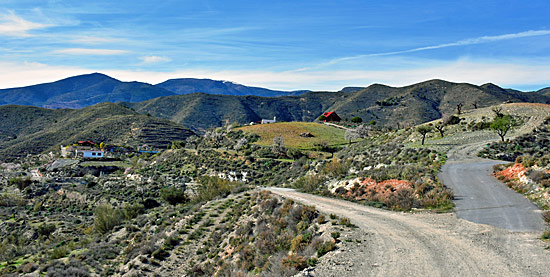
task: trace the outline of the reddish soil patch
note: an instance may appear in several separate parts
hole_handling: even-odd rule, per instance
[[[395,179],[378,182],[370,178],[366,178],[359,183],[357,183],[343,196],[357,200],[377,200],[382,201],[385,199],[389,199],[390,196],[395,195],[402,189],[411,189],[411,182],[403,180],[397,180]]]
[[[505,178],[503,179],[509,181],[514,179],[518,179],[524,176],[525,176],[525,172],[528,170],[522,165],[523,164],[517,163],[510,167],[509,167],[501,171],[495,173],[495,176],[500,179]]]

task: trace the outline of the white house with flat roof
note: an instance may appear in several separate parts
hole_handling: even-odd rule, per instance
[[[76,155],[77,157],[88,158],[100,158],[104,157],[104,151],[100,150],[76,150]]]
[[[263,124],[276,123],[276,116],[274,116],[273,120],[266,119],[262,119],[261,124]]]

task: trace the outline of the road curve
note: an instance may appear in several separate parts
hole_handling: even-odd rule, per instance
[[[345,276],[508,276],[550,276],[550,269],[547,262],[550,256],[534,233],[514,233],[504,230],[468,222],[457,218],[454,214],[430,214],[426,213],[416,214],[392,212],[365,206],[341,200],[300,193],[289,189],[269,188],[271,192],[307,205],[313,205],[322,212],[347,217],[365,233],[367,251],[355,252],[343,252],[347,259],[353,260],[353,271],[345,273]],[[339,276],[340,272],[334,272],[334,267],[323,268],[315,268],[315,276]]]
[[[453,189],[455,197],[455,210],[458,217],[477,223],[486,224],[513,231],[544,231],[544,225],[539,208],[522,195],[510,189],[492,175],[493,166],[505,162],[478,158],[474,156],[481,144],[474,144],[460,147],[449,152],[449,160],[442,168],[439,178],[447,187]]]

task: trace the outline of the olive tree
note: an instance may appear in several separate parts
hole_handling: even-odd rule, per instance
[[[502,142],[506,141],[505,140],[505,137],[508,132],[514,125],[515,124],[514,119],[511,115],[504,114],[501,116],[495,116],[495,118],[491,124],[490,127],[492,129],[500,136]]]
[[[426,135],[432,131],[432,128],[430,126],[424,125],[422,126],[417,127],[416,131],[422,135],[422,139],[421,144],[424,145]]]

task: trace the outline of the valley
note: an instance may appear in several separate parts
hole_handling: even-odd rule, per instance
[[[477,86],[435,80],[401,88],[376,85],[366,88],[345,89],[341,92],[306,92],[298,96],[269,97],[220,95],[202,93],[167,96],[141,102],[102,103],[78,109],[52,109],[12,105],[1,106],[0,136],[0,273],[9,276],[32,274],[56,275],[67,271],[84,276],[186,275],[195,276],[261,275],[266,276],[309,276],[420,275],[547,275],[549,206],[546,146],[550,106],[543,104],[502,102],[547,101],[544,94],[504,90],[491,85]],[[492,175],[492,164],[506,164],[494,168],[497,175],[525,166],[520,184],[513,175],[498,178],[529,198],[512,191]],[[503,143],[497,134],[495,121],[509,119]],[[333,108],[343,120],[326,122],[319,115]],[[101,153],[99,157],[78,157],[78,151]],[[481,157],[504,158],[515,164],[477,158]],[[61,145],[70,146],[67,157],[62,157]]]

